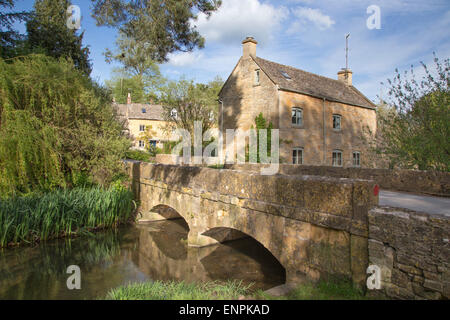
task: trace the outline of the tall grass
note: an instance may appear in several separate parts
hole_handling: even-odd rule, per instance
[[[70,190],[59,190],[42,195],[34,195],[4,199],[0,199],[0,247],[23,242],[28,243],[76,233],[81,233],[94,228],[112,227],[129,219],[134,207],[133,196],[130,191],[122,187],[115,186],[109,189],[95,188],[78,188]]]

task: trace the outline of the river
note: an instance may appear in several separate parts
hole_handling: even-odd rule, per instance
[[[132,225],[70,239],[61,239],[49,241],[33,246],[23,246],[15,248],[0,249],[0,299],[47,299],[58,300],[103,298],[110,289],[129,283],[162,280],[172,280],[194,282],[214,280],[223,281],[230,279],[241,280],[245,284],[253,283],[252,289],[267,289],[285,282],[284,269],[268,251],[252,238],[247,238],[202,248],[190,248],[186,243],[188,228],[183,219],[161,221],[143,225]],[[66,283],[70,274],[65,273],[70,265],[79,265],[81,272],[81,290],[68,290]]]

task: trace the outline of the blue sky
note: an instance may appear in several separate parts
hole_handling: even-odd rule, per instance
[[[450,57],[450,0],[293,0],[275,1],[253,0],[223,0],[223,6],[208,19],[202,15],[194,23],[206,40],[205,48],[191,53],[176,53],[171,55],[168,63],[160,66],[164,76],[171,79],[177,79],[181,76],[200,82],[206,82],[218,75],[225,80],[242,54],[241,41],[247,36],[252,36],[258,41],[257,56],[332,78],[337,78],[337,73],[345,64],[345,34],[350,33],[349,67],[353,70],[353,84],[371,99],[376,101],[376,96],[387,91],[379,83],[393,76],[395,67],[404,70],[413,65],[420,74],[419,62],[432,63],[432,51],[441,59]],[[106,48],[114,48],[116,33],[114,29],[96,26],[90,14],[90,0],[72,0],[73,4],[80,6],[83,18],[81,28],[85,33],[84,43],[90,47],[93,66],[93,78],[101,82],[110,78],[113,65],[105,63],[103,53]],[[370,30],[367,26],[368,15],[367,8],[372,5],[379,5],[381,16],[381,28]],[[16,8],[31,9],[33,0],[16,0]]]

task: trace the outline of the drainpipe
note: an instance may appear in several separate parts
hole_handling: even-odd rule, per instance
[[[327,99],[323,98],[323,164],[325,167],[326,163],[326,121],[325,108],[325,104],[326,100]]]

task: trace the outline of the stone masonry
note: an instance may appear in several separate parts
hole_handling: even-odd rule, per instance
[[[369,263],[381,267],[381,288],[378,293],[397,299],[450,299],[450,218],[443,216],[436,216],[402,209],[383,207],[379,207],[369,210]]]
[[[254,238],[273,254],[286,270],[286,282],[296,283],[306,278],[316,280],[333,276],[350,279],[357,285],[361,287],[365,286],[368,257],[368,210],[378,203],[378,198],[373,195],[374,181],[304,176],[287,176],[283,175],[265,176],[255,173],[241,171],[151,164],[134,162],[128,164],[130,174],[133,178],[133,188],[140,201],[140,218],[158,220],[183,217],[189,227],[188,244],[192,246],[207,246],[223,240],[221,230],[236,230]],[[162,206],[172,210],[155,210]]]

